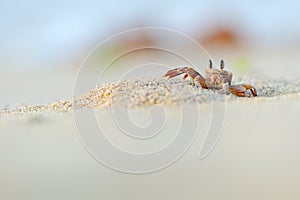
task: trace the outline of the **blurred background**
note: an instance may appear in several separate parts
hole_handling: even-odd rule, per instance
[[[299,51],[300,39],[300,25],[298,21],[300,17],[298,10],[300,3],[296,1],[257,1],[245,2],[236,0],[222,1],[218,0],[208,1],[187,1],[181,2],[152,0],[148,1],[133,2],[126,0],[117,3],[113,1],[45,1],[41,2],[33,0],[25,1],[4,1],[0,1],[1,16],[0,23],[1,27],[0,48],[0,64],[1,68],[24,70],[35,69],[77,67],[88,52],[97,44],[113,34],[132,28],[148,26],[155,26],[168,28],[180,31],[192,37],[208,49],[215,44],[225,48],[237,48],[250,47],[256,51],[266,48],[270,51],[277,49],[282,52],[279,56],[288,53],[281,50],[295,48]],[[143,42],[150,42],[153,38],[145,38],[145,36],[140,36],[134,39]],[[129,45],[137,41],[124,41]]]
[[[31,91],[39,96],[41,100],[48,101],[55,100],[59,97],[63,98],[71,96],[72,85],[78,69],[83,60],[93,47],[107,38],[124,30],[148,26],[154,26],[172,29],[188,35],[204,46],[216,61],[222,58],[226,61],[228,68],[236,74],[244,75],[248,73],[259,76],[278,77],[293,77],[300,73],[300,68],[296,67],[300,60],[298,55],[300,48],[300,25],[298,21],[300,14],[298,10],[300,3],[292,0],[282,1],[254,1],[246,2],[235,0],[223,1],[219,0],[207,1],[187,1],[181,2],[152,0],[148,1],[133,2],[126,0],[120,2],[110,1],[37,1],[33,0],[25,1],[0,1],[1,16],[0,21],[0,65],[1,91],[9,96],[19,94],[19,101],[35,103],[35,100],[27,96]],[[149,35],[139,35],[129,40],[122,41],[117,45],[133,47],[139,45],[156,43],[155,38]],[[53,83],[56,93],[49,95],[43,92],[45,87],[49,89]],[[0,103],[3,107],[6,102],[17,103],[15,99],[3,97]],[[115,50],[110,48],[106,50],[110,53]],[[50,96],[57,96],[52,100]],[[11,86],[8,91],[7,85]],[[48,79],[52,80],[47,84]],[[206,59],[203,63],[207,64]]]

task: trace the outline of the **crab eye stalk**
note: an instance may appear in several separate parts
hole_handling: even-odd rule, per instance
[[[220,64],[220,68],[223,70],[225,66],[224,60],[221,60]]]
[[[209,63],[209,68],[212,69],[212,60],[210,58]]]

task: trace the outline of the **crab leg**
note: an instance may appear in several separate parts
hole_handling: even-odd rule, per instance
[[[183,79],[187,79],[185,78],[189,77],[194,81],[192,82],[198,83],[202,86],[200,87],[207,89],[208,87],[206,83],[206,79],[200,74],[192,68],[184,67],[182,68],[176,68],[168,71],[163,77],[165,77],[172,78],[180,75],[185,73]]]
[[[237,96],[242,97],[256,97],[257,95],[256,89],[251,85],[244,84],[240,84],[238,85],[231,85],[228,90],[228,91]]]
[[[168,71],[163,77],[165,77],[172,78],[180,75],[184,73],[188,73],[187,72],[186,70],[188,69],[188,67],[184,67],[182,68],[176,68]]]

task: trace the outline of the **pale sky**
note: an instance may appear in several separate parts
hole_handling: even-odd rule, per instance
[[[123,0],[118,2],[114,1],[64,1],[54,0],[47,3],[36,0],[16,1],[0,1],[0,58],[8,63],[17,56],[19,61],[23,63],[32,63],[32,61],[43,62],[59,59],[65,55],[92,42],[92,40],[99,40],[104,39],[110,35],[144,21],[150,26],[159,26],[174,29],[192,35],[194,29],[199,30],[199,26],[207,27],[209,20],[221,19],[226,15],[227,22],[231,20],[243,25],[244,30],[240,30],[255,36],[256,42],[270,44],[282,43],[300,39],[300,14],[299,9],[300,5],[299,1],[241,1],[235,0],[225,1],[219,0],[201,1],[181,1],[177,2],[169,0],[165,1],[154,0],[138,1]],[[0,64],[4,65],[3,61]]]

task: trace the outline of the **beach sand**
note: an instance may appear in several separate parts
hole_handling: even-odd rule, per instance
[[[295,79],[277,79],[253,77],[234,78],[234,83],[249,83],[257,88],[259,98],[240,98],[228,94],[224,100],[218,95],[194,85],[190,82],[179,79],[132,79],[104,84],[77,97],[72,101],[73,74],[62,73],[58,74],[52,73],[45,78],[40,74],[31,75],[34,79],[23,84],[19,82],[11,85],[10,90],[1,89],[6,95],[1,99],[0,136],[0,188],[0,199],[7,199],[200,199],[273,199],[298,199],[300,195],[299,191],[300,177],[299,169],[300,165],[300,125],[299,121],[300,101],[300,81]],[[152,150],[163,144],[171,137],[173,128],[178,127],[178,109],[183,102],[188,104],[186,112],[190,113],[199,108],[200,121],[195,140],[187,152],[174,164],[155,173],[140,175],[134,175],[115,171],[101,164],[86,151],[76,130],[74,119],[74,113],[84,110],[94,110],[98,120],[116,144],[132,149]],[[173,117],[169,117],[170,122],[166,127],[165,135],[150,144],[136,143],[124,137],[124,133],[115,128],[116,124],[113,120],[113,114],[128,107],[137,123],[142,126],[150,122],[145,112],[153,105],[163,105]],[[219,114],[210,107],[213,100],[225,103],[225,116],[220,140],[210,155],[201,161],[198,157],[199,151],[210,123],[212,114]],[[192,127],[186,129],[186,133],[194,131]],[[40,87],[34,86],[39,79]],[[134,114],[134,109],[143,112]],[[91,131],[98,131],[91,127]],[[53,81],[53,76],[58,81]]]
[[[200,84],[196,84],[189,80],[184,80],[177,78],[170,79],[166,78],[152,79],[136,79],[120,81],[115,83],[103,84],[99,85],[94,89],[79,97],[74,97],[72,100],[68,99],[46,104],[27,105],[11,108],[8,107],[0,109],[0,116],[2,117],[12,115],[16,116],[20,115],[35,114],[51,112],[59,112],[63,113],[80,109],[109,109],[114,106],[134,108],[145,107],[155,105],[165,105],[165,106],[177,104],[181,102],[193,104],[205,104],[222,99],[222,93],[219,91],[206,90],[201,88]],[[251,77],[238,78],[233,84],[238,84],[242,83],[254,85],[257,91],[258,97],[254,98],[243,98],[230,94],[226,98],[226,102],[248,101],[250,104],[265,101],[276,100],[274,99],[282,98],[286,99],[289,98],[294,99],[300,96],[300,80],[285,80],[259,79]]]

